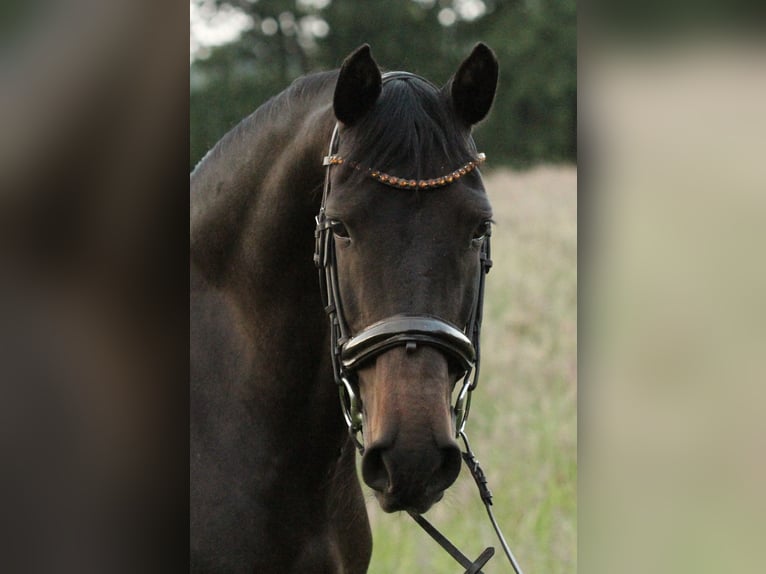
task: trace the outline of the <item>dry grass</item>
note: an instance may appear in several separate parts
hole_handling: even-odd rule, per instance
[[[576,199],[576,170],[573,166],[546,167],[523,172],[493,171],[484,178],[494,208],[496,224],[492,236],[494,266],[488,278],[482,346],[483,360],[481,381],[474,397],[468,428],[473,447],[486,472],[495,497],[495,512],[511,547],[526,573],[570,574],[576,571],[576,510],[577,454],[576,409],[577,394],[576,333],[577,298]],[[405,572],[445,573],[460,571],[460,567],[406,516],[383,514],[371,495],[368,506],[374,531],[374,549],[370,573],[382,574]],[[465,469],[444,500],[428,513],[429,518],[468,555],[477,556],[486,545],[499,548],[470,476]],[[482,570],[488,574],[510,572],[510,566],[500,553]]]

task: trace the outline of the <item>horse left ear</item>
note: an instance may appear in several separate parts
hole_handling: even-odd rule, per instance
[[[333,102],[334,111],[337,119],[348,126],[352,125],[368,112],[373,106],[381,93],[382,81],[380,70],[371,55],[369,45],[364,44],[345,59],[340,70],[335,90]]]
[[[474,48],[472,52],[461,65],[453,78],[449,87],[452,101],[457,115],[470,125],[475,124],[485,118],[492,105],[497,85],[498,75],[498,62],[492,50],[483,43],[479,43]]]

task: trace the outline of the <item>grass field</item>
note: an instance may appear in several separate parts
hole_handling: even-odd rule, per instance
[[[494,495],[494,511],[510,546],[526,574],[574,574],[577,562],[576,510],[577,506],[577,361],[576,350],[577,288],[576,167],[539,167],[526,172],[494,171],[484,176],[495,214],[492,242],[494,266],[488,277],[482,344],[482,374],[474,396],[467,431],[472,446],[487,475]],[[374,541],[371,574],[462,572],[461,568],[405,514],[383,514],[370,491],[366,489]],[[465,553],[474,558],[488,545],[496,546],[496,555],[483,570],[486,574],[512,572],[500,548],[469,473],[464,467],[458,480],[426,516]]]

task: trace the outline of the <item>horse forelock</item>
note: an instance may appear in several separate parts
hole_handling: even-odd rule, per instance
[[[470,133],[454,114],[448,96],[428,82],[416,77],[396,78],[385,83],[380,97],[371,111],[352,127],[344,130],[341,135],[341,155],[347,156],[348,160],[367,168],[391,173],[396,176],[411,179],[421,179],[442,176],[475,157],[477,152]],[[360,172],[355,177],[362,177],[364,173]]]

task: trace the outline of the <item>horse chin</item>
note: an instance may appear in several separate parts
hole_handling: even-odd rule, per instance
[[[442,499],[444,495],[443,491],[431,497],[422,497],[414,499],[404,499],[396,494],[387,493],[376,491],[375,495],[382,510],[387,513],[392,513],[402,511],[418,514],[423,514],[428,511],[431,507]]]

